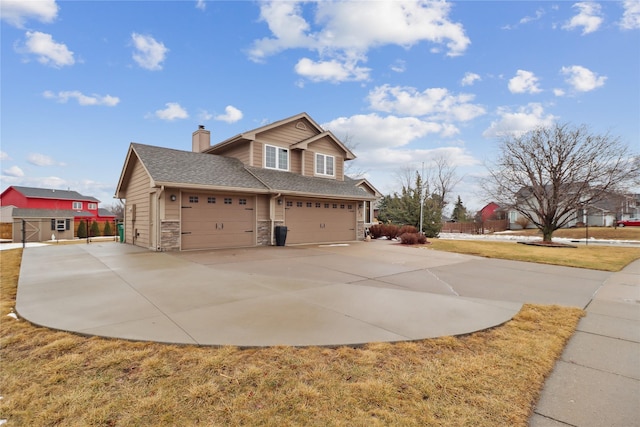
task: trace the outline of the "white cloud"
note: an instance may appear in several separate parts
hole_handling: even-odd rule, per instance
[[[162,69],[162,63],[166,58],[167,52],[170,50],[161,42],[156,41],[152,36],[147,35],[143,35],[136,33],[132,33],[131,37],[136,50],[133,54],[133,58],[140,67],[154,71]]]
[[[481,76],[475,73],[467,72],[462,79],[460,84],[463,86],[469,86],[473,85],[476,81],[480,81],[481,80]]]
[[[23,177],[24,173],[20,167],[14,165],[9,168],[5,169],[2,171],[4,175],[12,177]]]
[[[334,59],[327,61],[323,61],[315,62],[307,58],[301,58],[295,67],[296,73],[314,82],[325,81],[337,82],[348,81],[357,81],[368,80],[370,69],[357,66],[355,61],[341,62]]]
[[[213,114],[210,113],[206,110],[200,110],[200,112],[198,114],[198,118],[201,122],[205,122],[210,120],[213,118]]]
[[[623,11],[623,16],[619,24],[622,29],[627,30],[640,29],[640,2],[637,0],[625,0],[623,3],[624,13]]]
[[[17,0],[2,0],[0,3],[0,15],[1,19],[18,28],[23,28],[25,22],[29,19],[33,19],[45,23],[51,23],[57,16],[58,10],[58,6],[54,0],[41,0],[37,1]]]
[[[172,121],[178,119],[185,119],[189,117],[187,111],[177,103],[170,102],[165,104],[166,108],[162,110],[157,110],[153,115],[158,118],[163,120]]]
[[[598,30],[604,20],[601,16],[601,7],[598,3],[590,2],[578,2],[571,7],[578,9],[578,14],[572,17],[562,28],[568,30],[573,30],[578,28],[582,28],[582,33],[583,35],[591,33]]]
[[[0,151],[0,160],[6,160],[10,159],[9,155],[5,152],[4,151]]]
[[[558,88],[554,88],[553,91],[554,95],[560,97],[561,97],[565,95],[565,91],[562,89]]]
[[[229,123],[234,123],[242,119],[243,115],[242,111],[230,105],[225,107],[225,114],[221,115],[215,116],[215,120],[222,121]]]
[[[562,67],[561,72],[563,75],[567,76],[566,81],[569,84],[577,91],[581,92],[585,92],[593,90],[604,85],[607,78],[606,76],[600,76],[585,67],[576,65],[568,67]]]
[[[509,107],[499,107],[497,113],[500,119],[492,122],[489,128],[483,132],[483,136],[487,138],[500,137],[511,135],[521,135],[540,126],[551,126],[557,118],[551,114],[545,114],[544,109],[539,103],[531,103],[526,106],[519,107],[516,111],[512,111]]]
[[[502,27],[502,29],[507,30],[512,30],[517,29],[519,25],[523,24],[527,24],[527,23],[536,21],[542,18],[543,17],[545,13],[544,9],[537,9],[534,16],[526,16],[520,19],[517,25],[513,25],[509,24]]]
[[[55,99],[61,103],[65,103],[70,99],[76,99],[79,105],[86,106],[102,105],[111,107],[116,105],[120,102],[120,98],[109,95],[101,96],[93,93],[91,96],[85,95],[79,91],[61,91],[56,94],[51,91],[45,91],[42,96],[48,99]]]
[[[485,114],[485,109],[481,106],[471,103],[475,96],[471,94],[464,94],[454,95],[444,88],[429,88],[421,92],[414,88],[410,87],[384,85],[375,88],[369,92],[368,98],[371,108],[378,111],[413,116],[427,116],[433,120],[456,121],[468,121],[481,115]]]
[[[206,1],[204,0],[196,0],[196,8],[204,11],[205,9],[206,11]]]
[[[336,135],[352,135],[357,142],[363,143],[358,146],[359,150],[369,150],[375,148],[381,148],[402,147],[414,140],[423,137],[428,134],[437,134],[443,130],[443,126],[436,123],[424,121],[414,117],[402,117],[390,116],[382,117],[377,114],[370,114],[366,115],[356,115],[349,117],[340,117],[322,125],[323,128],[330,130]]]
[[[538,78],[532,72],[524,70],[517,70],[516,76],[509,80],[508,87],[511,93],[528,93],[532,94],[542,92],[538,85]]]
[[[53,165],[61,166],[65,166],[66,163],[58,162],[49,156],[39,153],[30,153],[27,157],[27,161],[31,164],[38,166],[55,166]]]
[[[260,20],[267,23],[272,36],[255,40],[249,52],[250,59],[259,62],[284,50],[302,48],[317,52],[318,60],[305,58],[299,61],[295,70],[314,81],[329,80],[365,80],[368,70],[357,65],[367,60],[366,54],[371,48],[387,45],[398,45],[408,48],[417,43],[424,41],[446,46],[448,56],[462,55],[470,43],[462,25],[449,21],[450,3],[421,0],[420,1],[326,2],[265,1],[261,3]],[[313,8],[314,31],[303,15],[303,4],[309,9]]]
[[[18,51],[36,55],[40,63],[58,68],[65,66],[69,66],[75,64],[74,53],[68,49],[65,44],[55,42],[50,34],[34,31],[27,31],[24,47],[17,48]]]
[[[390,67],[391,70],[398,73],[402,73],[406,71],[406,61],[402,60],[396,60]]]

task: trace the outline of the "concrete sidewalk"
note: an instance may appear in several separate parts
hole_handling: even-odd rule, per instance
[[[576,332],[570,340],[553,372],[546,382],[540,399],[530,420],[530,427],[559,427],[563,426],[596,427],[625,427],[640,426],[640,261],[635,261],[622,271],[609,277],[586,308],[587,314],[580,322]]]

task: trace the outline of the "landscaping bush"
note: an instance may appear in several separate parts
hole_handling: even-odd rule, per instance
[[[85,221],[80,221],[77,231],[77,237],[82,239],[87,237],[87,229]]]
[[[377,239],[383,236],[384,235],[383,230],[383,225],[381,224],[373,224],[369,229],[370,234],[373,239]]]
[[[402,244],[411,245],[419,244],[423,244],[427,243],[427,240],[425,236],[416,232],[414,233],[407,233],[401,234],[399,238]]]
[[[414,226],[408,225],[403,225],[398,231],[398,236],[400,236],[406,233],[418,233],[418,229]]]
[[[100,232],[98,224],[96,221],[93,221],[90,228],[90,236],[93,237],[100,236]]]
[[[383,227],[383,235],[386,236],[389,240],[396,238],[398,235],[399,227],[395,225],[391,224],[384,224]]]
[[[103,235],[106,236],[112,236],[113,234],[109,221],[106,221],[104,225]]]

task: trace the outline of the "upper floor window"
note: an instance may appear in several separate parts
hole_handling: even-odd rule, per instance
[[[93,210],[97,209],[97,204],[95,203],[88,203],[88,208],[89,210]]]
[[[73,202],[72,209],[77,210],[82,210],[83,208],[83,203],[81,202]]]
[[[334,176],[334,156],[332,156],[316,153],[316,175]]]
[[[265,167],[267,168],[285,170],[289,170],[289,150],[281,147],[277,147],[269,145],[265,145]]]

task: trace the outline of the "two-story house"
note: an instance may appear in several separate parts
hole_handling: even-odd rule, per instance
[[[53,239],[73,239],[80,221],[87,221],[90,225],[94,220],[98,223],[101,231],[104,227],[104,222],[111,222],[114,228],[115,215],[105,209],[99,208],[99,200],[90,196],[85,196],[75,191],[17,186],[10,186],[0,194],[0,205],[4,207],[12,207],[10,215],[6,215],[13,224],[11,233],[13,241],[22,241],[23,233],[26,241],[33,242]]]
[[[356,156],[330,132],[324,130],[304,112],[292,117],[243,133],[211,146],[209,131],[202,126],[192,134],[192,152],[132,143],[129,148],[116,191],[116,197],[125,199],[125,242],[159,251],[244,247],[275,244],[276,227],[287,227],[286,244],[342,242],[364,239],[366,227],[373,221],[373,203],[381,194],[365,179],[352,179],[344,175],[345,163]]]

